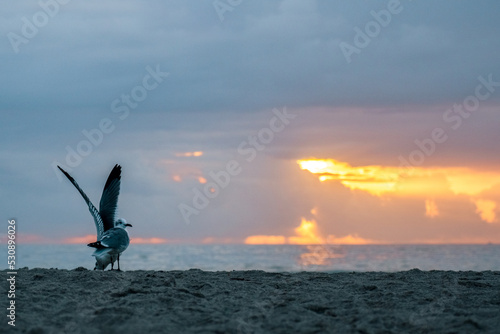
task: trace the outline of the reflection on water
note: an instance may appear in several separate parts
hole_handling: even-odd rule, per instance
[[[339,252],[339,249],[334,249],[333,246],[323,245],[306,245],[306,251],[301,254],[298,260],[298,264],[305,267],[312,266],[331,266],[332,262],[332,259],[345,257],[345,255]]]

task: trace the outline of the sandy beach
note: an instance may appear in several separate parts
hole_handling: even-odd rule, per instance
[[[208,272],[194,269],[186,271],[92,271],[82,268],[71,270],[19,268],[16,280],[16,327],[9,326],[5,317],[1,332],[16,333],[218,333],[498,333],[500,326],[500,272],[487,271],[483,272],[421,271],[416,269],[404,272],[330,273],[311,272],[291,273],[271,273],[257,271]],[[1,305],[6,305],[7,295]],[[3,278],[8,275],[4,269]]]

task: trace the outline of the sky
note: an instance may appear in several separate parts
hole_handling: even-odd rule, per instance
[[[495,1],[312,1],[293,0],[257,1],[137,1],[125,0],[95,1],[44,0],[11,2],[2,9],[0,24],[0,210],[6,227],[8,219],[16,219],[19,243],[81,243],[95,239],[95,226],[82,198],[55,166],[60,165],[75,178],[97,207],[107,176],[115,164],[123,166],[119,214],[134,226],[128,231],[135,243],[360,244],[413,243],[500,243],[500,26],[498,16],[500,5]]]

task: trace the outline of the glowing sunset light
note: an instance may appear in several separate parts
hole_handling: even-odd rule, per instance
[[[377,182],[357,181],[344,181],[341,183],[351,189],[358,189],[369,192],[374,195],[379,195],[383,193],[390,192],[394,191],[395,182]]]
[[[435,217],[439,215],[439,211],[435,201],[431,200],[426,200],[425,203],[426,212],[425,215],[431,218]]]
[[[294,229],[297,236],[292,236],[288,238],[290,244],[308,245],[317,244],[321,244],[325,242],[322,237],[318,235],[317,226],[316,222],[313,220],[309,221],[304,218],[302,218],[300,226]]]
[[[201,151],[195,151],[193,152],[181,152],[175,153],[175,156],[178,157],[198,157],[203,155],[203,152]]]
[[[336,162],[335,160],[299,160],[298,162],[300,165],[302,169],[304,169],[308,170],[312,173],[319,174],[319,173],[323,173],[334,166],[335,166]]]
[[[270,244],[274,245],[279,244],[285,244],[286,242],[286,238],[285,236],[277,235],[278,236],[270,235],[253,235],[255,236],[250,236],[245,239],[244,243],[247,244],[253,245],[266,244]]]
[[[479,199],[474,201],[474,202],[476,206],[476,211],[480,216],[482,220],[488,223],[495,223],[496,221],[496,215],[495,210],[497,206],[495,202],[491,200],[487,200]]]
[[[201,176],[199,176],[198,179],[199,183],[203,184],[207,183],[207,182],[206,178],[205,178]]]
[[[155,237],[147,238],[138,237],[135,237],[131,238],[130,242],[134,244],[162,244],[167,243],[167,239]]]
[[[327,242],[328,244],[349,245],[359,245],[374,244],[378,243],[378,242],[360,237],[356,234],[352,235],[350,234],[344,237],[336,237],[333,235],[329,235],[327,238]]]
[[[214,237],[206,237],[200,242],[203,244],[234,244],[241,243],[241,240],[240,240],[233,238],[228,237],[224,238]]]
[[[255,235],[247,237],[244,242],[246,244],[284,244],[307,245],[317,245],[338,244],[355,245],[372,244],[377,242],[360,237],[356,234],[352,235],[350,234],[343,237],[337,237],[333,235],[329,235],[325,238],[322,237],[318,231],[317,221],[313,220],[309,220],[302,218],[300,225],[294,229],[296,235],[287,237],[282,235]],[[316,212],[316,209],[311,210]]]
[[[455,194],[476,195],[496,184],[500,184],[500,173],[480,171],[462,167],[414,167],[410,170],[393,166],[380,166],[376,165],[352,167],[350,164],[332,159],[308,159],[297,161],[301,169],[316,174],[321,182],[328,181],[338,181],[346,187],[352,190],[362,190],[376,196],[380,196],[387,193],[393,193],[401,195],[424,196],[431,191],[436,194],[443,194],[451,192]]]
[[[319,180],[323,182],[329,180],[338,180],[345,186],[351,189],[358,189],[366,191],[374,195],[379,195],[385,192],[389,192],[393,191],[400,174],[400,169],[392,167],[373,166],[353,167],[347,163],[338,161],[333,159],[314,159],[310,160],[298,160],[297,162],[302,170],[307,170],[314,174],[319,174]]]
[[[464,194],[472,196],[479,194],[482,191],[487,189],[496,184],[500,184],[500,173],[488,172],[478,172],[474,171],[464,168],[455,168],[457,169],[447,171],[447,178],[450,182],[450,189],[456,194]]]
[[[91,243],[96,241],[96,235],[84,235],[86,236],[77,237],[73,237],[65,238],[63,241],[63,243],[68,244],[86,244]]]

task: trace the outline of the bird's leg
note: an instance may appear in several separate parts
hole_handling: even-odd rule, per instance
[[[111,269],[109,270],[113,270],[114,263],[112,260],[111,265]]]
[[[117,259],[118,265],[118,269],[116,270],[121,271],[119,263],[119,259],[120,255],[118,255]]]

